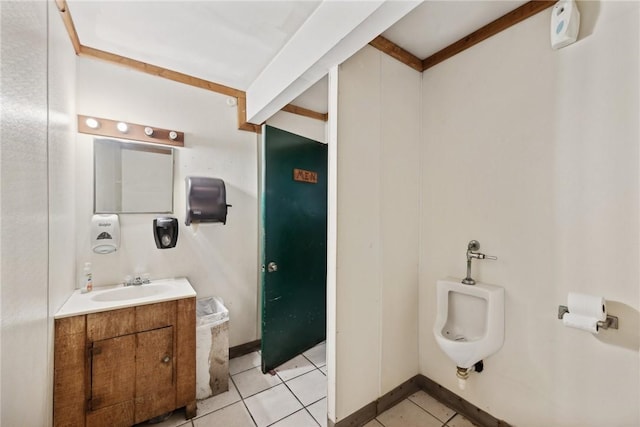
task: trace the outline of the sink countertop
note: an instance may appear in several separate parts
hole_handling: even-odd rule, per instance
[[[186,298],[195,297],[196,293],[189,282],[187,278],[173,278],[169,279],[153,280],[147,284],[125,287],[121,284],[117,285],[94,287],[93,291],[86,293],[81,293],[80,289],[76,289],[54,316],[55,319],[106,311]],[[109,293],[121,289],[138,288],[146,290],[150,290],[156,286],[161,291],[150,295],[144,295],[137,297],[125,299],[113,299],[108,297]]]

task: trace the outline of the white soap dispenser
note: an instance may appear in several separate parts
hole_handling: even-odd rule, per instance
[[[97,214],[92,216],[91,229],[91,245],[93,252],[100,254],[107,254],[115,252],[118,249],[120,240],[120,229],[118,215],[114,214]]]
[[[84,264],[83,272],[81,280],[81,293],[91,292],[93,288],[91,265],[90,261]]]

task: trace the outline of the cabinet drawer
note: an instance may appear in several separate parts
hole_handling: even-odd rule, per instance
[[[87,316],[87,338],[89,342],[102,340],[119,336],[132,334],[136,332],[135,327],[135,308],[128,308],[89,314]]]
[[[137,332],[147,331],[174,325],[176,320],[176,301],[169,301],[160,303],[145,305],[136,307],[135,330]]]

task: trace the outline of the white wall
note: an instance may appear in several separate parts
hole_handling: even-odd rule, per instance
[[[61,18],[54,4],[49,4],[48,107],[49,111],[48,132],[49,227],[49,313],[52,317],[61,306],[75,287],[75,217],[75,139],[76,131],[75,100],[76,56]]]
[[[418,204],[420,113],[420,74],[368,45],[339,67],[337,143],[337,163],[337,203],[337,247],[335,295],[336,311],[336,362],[335,421],[339,421],[418,373],[417,333],[418,311]]]
[[[327,143],[327,129],[326,122],[287,112],[280,111],[266,121],[267,124],[274,127],[324,143]]]
[[[41,386],[48,380],[47,351],[48,328],[47,297],[47,102],[47,6],[43,3],[12,3],[0,2],[2,25],[1,43],[2,67],[1,71],[2,113],[1,141],[2,159],[0,184],[2,199],[1,225],[2,265],[1,275],[2,333],[2,410],[0,424],[5,425],[45,425],[47,418],[47,389]]]
[[[639,149],[639,52],[640,4],[636,2],[579,2],[583,26],[579,42],[556,52],[549,47],[549,9],[423,73],[422,207],[420,225],[420,372],[495,416],[517,426],[640,426],[639,319]],[[474,266],[474,278],[506,288],[506,337],[503,349],[485,360],[485,372],[472,375],[466,390],[457,390],[454,364],[440,351],[431,333],[436,314],[435,285],[439,277],[465,275],[465,247],[470,239],[480,240],[483,252],[498,256],[498,261],[478,261]],[[565,303],[569,290],[606,296],[610,312],[620,317],[620,329],[596,335],[563,327],[557,316],[557,306]]]
[[[137,272],[149,272],[152,278],[187,276],[200,297],[215,295],[222,297],[230,312],[230,346],[236,345],[257,339],[257,284],[258,278],[257,255],[257,134],[237,130],[236,108],[227,106],[225,96],[95,60],[79,58],[77,72],[77,113],[178,130],[185,132],[185,147],[176,150],[174,186],[174,214],[180,225],[177,248],[165,250],[156,249],[152,233],[152,220],[158,215],[136,214],[120,214],[121,232],[121,248],[113,254],[99,255],[91,253],[89,243],[89,225],[93,210],[92,169],[92,136],[78,134],[77,139],[77,258],[79,269],[85,261],[92,261],[94,282],[97,286],[121,282],[125,275]],[[185,208],[185,176],[213,176],[224,179],[227,190],[227,202],[231,205],[226,224],[201,224],[189,227],[184,226]]]
[[[54,326],[53,316],[61,306],[75,287],[75,268],[76,264],[74,235],[76,226],[75,213],[75,142],[76,128],[75,98],[76,57],[66,29],[54,3],[48,2],[49,17],[48,60],[48,214],[49,221],[48,260],[48,307],[49,319],[48,368],[49,376],[47,384],[53,385],[53,348]],[[50,424],[52,420],[52,386],[45,388],[49,396],[47,415]]]
[[[73,245],[67,244],[73,228],[73,201],[68,192],[74,175],[66,167],[73,163],[71,140],[73,117],[73,67],[75,57],[54,4],[41,2],[1,2],[1,11],[1,110],[0,146],[1,242],[2,262],[0,275],[2,324],[1,333],[1,394],[0,425],[49,425],[52,413],[52,339],[53,324],[50,315],[70,287],[67,278],[73,275],[74,264]],[[64,243],[59,239],[64,233]]]

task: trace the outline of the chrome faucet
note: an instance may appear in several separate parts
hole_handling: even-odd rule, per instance
[[[126,276],[124,281],[123,284],[125,286],[139,286],[143,284],[147,284],[151,282],[150,281],[149,274],[142,274],[144,275],[139,275],[132,278],[132,276],[128,275]]]
[[[480,243],[475,240],[471,240],[468,245],[466,253],[467,263],[467,270],[466,277],[462,281],[463,284],[470,285],[475,285],[475,280],[471,276],[471,262],[473,258],[480,259],[484,259],[497,260],[497,257],[493,256],[486,255],[482,253],[477,252],[480,248]]]

